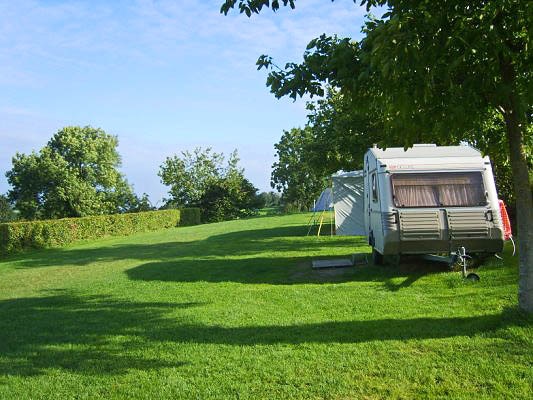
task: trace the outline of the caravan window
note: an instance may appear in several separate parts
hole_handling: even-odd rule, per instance
[[[378,198],[377,179],[376,173],[373,173],[371,176],[372,194],[372,198],[374,202],[377,202]]]
[[[483,184],[481,172],[462,172],[444,173],[437,172],[433,173],[413,173],[391,174],[394,200],[395,206],[400,207],[429,207],[480,206],[486,204],[485,192]]]

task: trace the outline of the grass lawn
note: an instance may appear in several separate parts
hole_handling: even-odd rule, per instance
[[[352,398],[533,398],[533,319],[517,311],[517,258],[506,254],[503,261],[493,259],[479,269],[480,283],[465,282],[458,273],[428,262],[404,264],[398,268],[365,266],[347,269],[312,271],[309,262],[314,258],[370,251],[359,237],[306,237],[309,214],[271,216],[93,241],[64,248],[31,252],[0,261],[0,399],[117,398],[255,398],[347,399]]]

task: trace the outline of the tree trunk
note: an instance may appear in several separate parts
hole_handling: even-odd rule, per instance
[[[528,167],[522,142],[522,133],[517,119],[514,113],[506,116],[506,121],[507,135],[510,151],[510,159],[513,176],[513,182],[516,200],[517,219],[518,229],[519,273],[519,307],[529,312],[533,312],[533,204],[529,180]]]
[[[509,91],[503,114],[506,125],[507,140],[509,145],[510,162],[513,175],[513,184],[516,200],[518,233],[519,269],[519,291],[518,295],[519,307],[529,313],[533,313],[533,202],[528,168],[523,140],[523,132],[527,132],[525,124],[527,119],[521,109],[515,86],[516,80],[516,74],[514,66],[511,61],[500,55],[500,70],[503,83]]]
[[[525,124],[520,122],[528,120],[521,113],[518,99],[515,91],[511,90],[503,115],[505,120],[511,167],[513,175],[513,184],[516,200],[518,232],[519,272],[519,289],[518,298],[520,308],[533,314],[533,203],[524,143],[523,134],[526,130]],[[513,88],[515,81],[515,73],[512,63],[500,62],[503,83]]]

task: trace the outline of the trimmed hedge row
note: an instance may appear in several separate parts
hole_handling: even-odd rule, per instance
[[[96,239],[106,236],[130,235],[135,233],[156,230],[178,226],[199,224],[200,209],[167,210],[120,214],[92,216],[79,218],[68,218],[62,219],[7,223],[0,224],[0,254],[7,254],[34,248],[59,247],[82,239]]]

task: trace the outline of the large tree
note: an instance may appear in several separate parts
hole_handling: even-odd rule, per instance
[[[362,169],[364,152],[375,143],[383,141],[382,121],[371,114],[360,110],[352,101],[351,97],[345,95],[334,89],[329,89],[324,98],[314,102],[307,102],[307,108],[309,112],[307,125],[312,133],[312,143],[309,150],[313,155],[309,157],[313,167],[321,176],[327,176],[337,171],[342,170],[348,171],[356,169]],[[388,143],[392,145],[396,143]]]
[[[530,30],[533,19],[533,3],[525,0],[509,0],[416,2],[409,0],[362,0],[367,7],[380,6],[387,8],[387,13],[380,18],[369,18],[364,29],[365,37],[358,43],[345,39],[323,36],[310,42],[302,64],[288,64],[282,69],[272,71],[266,82],[277,96],[322,95],[325,81],[350,96],[360,109],[368,109],[384,122],[385,142],[401,139],[407,147],[417,141],[429,141],[444,137],[461,139],[495,112],[500,114],[505,126],[505,149],[508,153],[513,177],[513,187],[517,205],[520,271],[519,288],[519,306],[533,312],[533,204],[527,159],[532,109],[532,56]],[[280,7],[280,1],[258,0],[225,0],[221,10],[226,13],[238,3],[240,11],[249,15],[271,5],[274,10]],[[263,55],[258,61],[259,66],[273,67],[272,60]],[[294,7],[295,0],[282,0],[282,4]],[[484,140],[481,131],[477,139]]]
[[[128,205],[135,202],[135,197],[130,186],[119,171],[120,157],[117,151],[118,141],[116,137],[108,134],[102,130],[90,127],[71,126],[59,130],[41,150],[28,155],[17,153],[12,160],[13,168],[5,174],[12,188],[8,195],[23,218],[28,219],[74,217],[122,212],[127,210]]]

